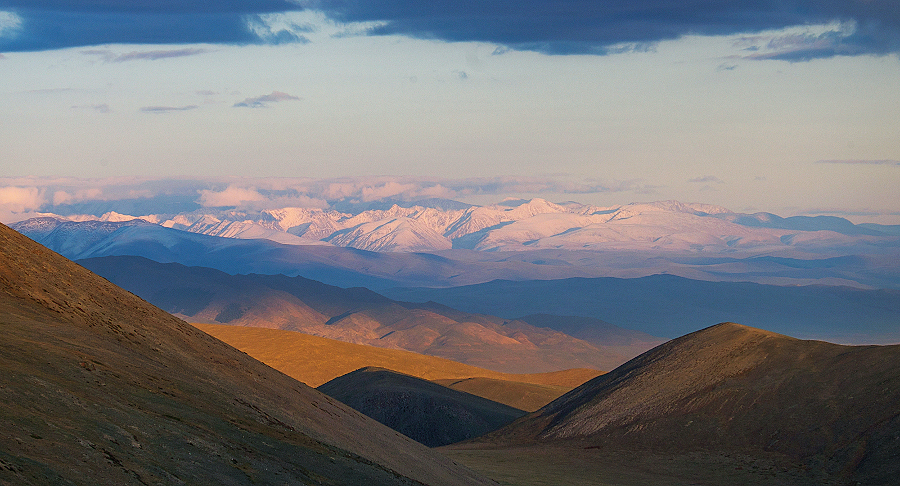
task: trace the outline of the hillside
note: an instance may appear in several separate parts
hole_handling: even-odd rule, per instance
[[[526,411],[533,411],[588,380],[599,375],[599,371],[588,369],[574,369],[538,374],[507,374],[417,353],[349,343],[290,331],[214,324],[193,324],[198,328],[284,373],[311,386],[317,387],[333,379],[364,367],[379,367],[433,381]]]
[[[704,453],[705,457],[737,455],[769,461],[804,478],[802,483],[843,484],[853,480],[863,484],[892,484],[900,470],[900,408],[900,346],[843,346],[817,341],[806,341],[726,322],[673,340],[642,355],[610,373],[594,379],[532,414],[478,441],[483,446],[508,449],[527,445],[595,452],[606,457],[620,451],[639,451],[647,456]]]
[[[430,447],[442,446],[477,437],[503,426],[524,415],[526,412],[468,393],[449,388],[417,377],[381,368],[366,367],[336,378],[316,388],[383,424]]]
[[[525,322],[463,312],[432,303],[414,304],[392,300],[363,288],[343,289],[300,277],[288,277],[281,275],[230,275],[212,269],[174,264],[160,264],[140,257],[106,257],[78,261],[82,265],[161,308],[193,322],[227,323],[231,325],[285,329],[355,343],[417,352],[504,372],[519,373],[545,372],[571,368],[611,369],[660,342],[657,338],[611,326],[597,327],[597,335],[614,334],[613,346],[606,346],[600,338],[588,342],[555,330],[531,325]],[[619,334],[633,337],[631,342],[622,343]]]
[[[458,465],[150,305],[6,227],[0,225],[0,322],[5,334],[0,346],[0,408],[0,433],[6,438],[0,448],[0,481],[10,484],[273,484],[285,482],[297,484],[492,484]]]

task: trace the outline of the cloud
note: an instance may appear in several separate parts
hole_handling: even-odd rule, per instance
[[[900,166],[900,161],[887,159],[881,160],[864,160],[852,159],[846,160],[820,160],[815,163],[822,164],[830,164],[853,165],[863,166],[866,165],[877,165]]]
[[[85,105],[76,105],[71,108],[76,109],[84,109],[96,111],[100,113],[109,113],[112,111],[109,105],[105,103],[101,104]]]
[[[33,217],[40,216],[37,212],[46,202],[46,195],[47,191],[43,188],[32,186],[27,187],[17,186],[0,186],[0,220],[4,223],[9,224]]]
[[[204,207],[234,207],[241,206],[249,202],[254,202],[265,201],[267,198],[259,193],[255,188],[243,188],[232,185],[221,191],[205,190],[199,190],[200,198],[196,201]]]
[[[270,94],[252,98],[248,98],[240,102],[235,103],[233,107],[239,107],[260,108],[268,106],[269,103],[275,103],[290,100],[299,100],[300,98],[278,91],[274,91]]]
[[[37,187],[27,187],[8,186],[4,187],[0,187],[0,207],[8,211],[17,212],[34,211],[38,209],[46,202],[45,195],[45,191]]]
[[[713,183],[722,184],[725,182],[715,176],[708,175],[706,176],[698,177],[690,179],[686,182],[695,183]]]
[[[419,0],[368,1],[320,0],[315,5],[337,20],[347,22],[382,21],[383,25],[373,29],[373,33],[382,35],[397,34],[429,39],[490,42],[515,49],[536,51],[552,54],[610,54],[688,35],[723,36],[837,22],[855,26],[853,31],[840,39],[841,48],[829,54],[883,54],[900,52],[900,13],[895,0],[800,0],[793,2],[758,2],[750,0],[701,0],[687,3],[668,0],[599,1],[595,0],[462,0],[451,2],[423,2]],[[830,55],[822,49],[821,56]]]
[[[91,187],[65,191],[67,190],[57,190],[53,193],[52,202],[53,205],[58,205],[69,204],[82,201],[91,200],[98,200],[103,198],[103,190],[98,187]]]
[[[196,109],[200,106],[197,105],[188,105],[184,106],[177,107],[167,106],[152,106],[139,108],[141,112],[152,113],[166,113],[176,111],[187,111]]]
[[[897,38],[880,47],[867,41],[868,37],[860,32],[858,23],[852,21],[848,22],[835,22],[828,24],[800,27],[772,34],[738,37],[735,41],[734,46],[750,53],[739,57],[752,60],[780,60],[792,62],[798,62],[844,55],[873,54],[883,54],[900,50]]]
[[[362,201],[373,201],[387,198],[395,196],[399,196],[406,195],[417,192],[420,187],[415,184],[403,184],[391,181],[379,186],[367,186],[360,189]]]
[[[327,208],[342,202],[365,203],[382,200],[397,201],[415,201],[432,198],[455,199],[483,196],[498,200],[508,196],[535,197],[550,195],[629,192],[636,194],[652,194],[657,188],[637,181],[564,180],[561,176],[532,177],[512,176],[454,179],[435,177],[378,176],[374,177],[347,177],[323,179],[301,178],[262,178],[208,177],[201,179],[158,179],[142,177],[121,177],[98,179],[86,179],[67,177],[0,177],[0,218],[20,220],[29,210],[68,216],[91,214],[97,216],[109,211],[135,216],[148,215],[168,215],[196,210],[202,207],[233,207],[243,210],[260,210],[293,207]]]
[[[182,48],[180,49],[144,51],[134,51],[117,55],[107,51],[106,60],[109,62],[124,62],[136,60],[156,60],[190,56],[197,55],[209,52],[209,49],[197,48]],[[87,51],[90,52],[99,52],[97,51]]]
[[[21,30],[22,26],[22,18],[13,12],[5,11],[0,11],[0,39],[5,38],[15,38]]]

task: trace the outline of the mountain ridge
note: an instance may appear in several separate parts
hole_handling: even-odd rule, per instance
[[[798,468],[808,479],[800,484],[850,484],[854,479],[861,484],[891,484],[900,470],[896,458],[900,452],[900,418],[896,405],[900,400],[900,346],[844,346],[818,341],[806,341],[738,324],[722,323],[669,341],[637,357],[612,372],[597,377],[520,420],[465,445],[472,448],[547,447],[570,448],[602,454],[617,450],[662,454],[683,454],[693,451],[716,455],[741,454],[774,460],[785,467]]]
[[[575,338],[557,330],[535,326],[524,322],[465,312],[434,303],[398,302],[366,289],[343,289],[300,277],[257,275],[228,275],[221,271],[199,267],[188,267],[175,263],[161,264],[139,257],[118,256],[79,260],[80,264],[162,308],[195,322],[214,322],[234,325],[286,329],[354,343],[414,351],[500,371],[519,373],[546,372],[569,368],[610,369],[662,341],[658,338],[609,325],[597,331],[590,341]],[[614,342],[604,343],[603,333],[618,336]],[[619,339],[620,334],[631,338],[627,343]]]
[[[15,483],[132,484],[167,482],[246,484],[285,481],[319,484],[329,481],[390,484],[443,483],[448,484],[493,483],[474,474],[181,321],[0,224],[0,317],[4,331],[0,361],[3,415],[0,426],[3,435],[1,479]]]
[[[601,207],[576,203],[558,204],[536,198],[511,205],[501,204],[482,206],[393,204],[389,207],[345,212],[312,208],[286,208],[251,211],[202,209],[174,215],[129,216],[111,212],[99,217],[80,215],[68,217],[79,221],[92,218],[108,221],[121,221],[140,217],[163,226],[206,235],[242,238],[264,238],[288,244],[321,244],[325,242],[339,246],[375,251],[437,251],[453,248],[467,248],[483,251],[545,249],[621,249],[623,245],[690,251],[780,250],[794,246],[815,251],[824,247],[880,244],[895,247],[900,245],[891,231],[881,231],[875,227],[855,225],[844,218],[820,216],[813,217],[799,216],[783,218],[770,213],[743,214],[709,204],[662,201]],[[808,237],[796,238],[799,233]]]

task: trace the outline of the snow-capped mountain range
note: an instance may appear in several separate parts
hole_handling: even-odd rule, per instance
[[[174,215],[126,215],[110,212],[100,217],[47,215],[61,220],[119,222],[139,219],[166,227],[205,235],[245,239],[268,239],[279,243],[305,245],[320,244],[383,252],[431,252],[455,248],[485,251],[654,249],[699,252],[732,252],[742,250],[770,250],[791,247],[807,250],[852,246],[899,247],[900,241],[893,228],[874,225],[855,225],[842,218],[820,216],[783,218],[769,213],[743,214],[713,205],[667,201],[600,207],[570,202],[558,204],[537,198],[529,201],[510,201],[488,206],[473,206],[463,209],[445,209],[416,205],[364,211],[354,214],[331,210],[292,207],[258,211],[222,210],[202,210]]]

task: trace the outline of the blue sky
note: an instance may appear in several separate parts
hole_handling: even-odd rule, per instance
[[[718,204],[740,211],[845,215],[855,220],[900,224],[900,138],[897,133],[900,104],[900,7],[896,0],[804,1],[363,1],[227,1],[0,0],[0,171],[0,220],[9,220],[47,204],[60,190],[70,198],[109,198],[123,193],[122,181],[189,180],[196,192],[233,188],[250,191],[320,180],[319,185],[370,180],[368,194],[439,195],[481,203],[509,196],[608,204],[667,199]],[[293,202],[322,205],[321,194],[311,192]]]

